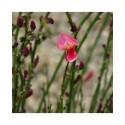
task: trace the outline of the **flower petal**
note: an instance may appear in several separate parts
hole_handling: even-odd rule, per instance
[[[69,35],[64,33],[61,33],[58,38],[57,43],[57,47],[62,50],[66,49],[67,45],[67,44],[73,46],[75,46],[79,44],[78,41]]]
[[[66,52],[65,57],[68,62],[74,62],[72,61],[76,60],[77,56],[77,54],[74,47],[71,48],[66,50]]]
[[[79,43],[76,39],[69,35],[65,33],[62,33],[62,36],[65,37],[66,40],[69,44],[74,45],[78,45]]]
[[[57,47],[62,50],[66,49],[67,42],[65,38],[61,33],[58,37],[57,42]]]

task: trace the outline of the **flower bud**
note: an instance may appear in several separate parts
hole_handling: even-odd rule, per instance
[[[36,67],[39,61],[39,56],[37,56],[34,61],[34,66]]]
[[[30,97],[33,93],[33,90],[30,88],[28,88],[26,92],[26,98]]]
[[[54,22],[53,18],[47,18],[48,23],[50,24],[54,24]]]
[[[18,16],[17,19],[17,25],[20,27],[24,26],[23,25],[23,20],[21,16]]]
[[[30,24],[30,27],[32,31],[35,30],[36,26],[35,22],[32,20]]]
[[[24,79],[26,79],[28,75],[28,70],[24,70]]]
[[[79,68],[79,70],[82,70],[84,67],[84,62],[82,61],[80,61]]]
[[[76,83],[81,79],[81,75],[78,75],[74,81],[74,83]]]
[[[73,24],[73,26],[71,28],[71,32],[76,32],[78,29],[76,25],[77,24]]]
[[[28,47],[24,47],[22,51],[22,55],[25,57],[26,57],[30,54],[29,53]]]

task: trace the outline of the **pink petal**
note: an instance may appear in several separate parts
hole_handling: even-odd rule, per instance
[[[84,77],[83,81],[86,82],[90,80],[94,74],[94,73],[95,72],[92,71],[88,72],[88,74]]]
[[[63,33],[61,33],[58,38],[57,43],[58,48],[64,50],[62,49],[66,49],[67,44],[69,44],[73,46],[75,46],[79,44],[78,41],[71,36],[67,34]]]
[[[74,47],[71,48],[66,50],[66,52],[65,57],[68,62],[74,62],[72,61],[76,60],[77,56],[77,54]]]

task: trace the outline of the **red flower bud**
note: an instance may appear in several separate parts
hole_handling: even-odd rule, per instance
[[[28,47],[24,47],[22,51],[22,55],[25,57],[26,57],[30,54],[29,53]]]
[[[47,18],[48,23],[50,24],[54,24],[54,22],[53,18]]]
[[[39,61],[39,56],[37,56],[34,61],[34,66],[36,67]]]
[[[35,30],[36,26],[35,22],[32,20],[30,24],[30,27],[32,31]]]
[[[79,70],[82,70],[84,67],[84,62],[82,61],[80,61],[79,68]]]
[[[30,88],[28,88],[26,92],[26,98],[30,97],[33,93],[33,90]]]
[[[81,79],[81,75],[78,75],[74,81],[74,83],[76,83]]]
[[[24,70],[24,79],[26,79],[28,75],[28,70]]]
[[[78,29],[76,25],[77,24],[73,24],[73,26],[71,28],[71,32],[76,32]]]
[[[18,16],[17,19],[17,25],[20,27],[24,26],[23,25],[23,20],[21,16]]]

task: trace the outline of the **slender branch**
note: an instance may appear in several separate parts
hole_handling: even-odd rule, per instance
[[[85,34],[82,39],[79,46],[77,47],[77,51],[78,53],[81,47],[88,35],[91,29],[97,20],[99,20],[99,16],[103,13],[97,13],[97,14],[93,20],[90,24],[85,33]]]
[[[38,114],[41,110],[42,105],[48,92],[51,85],[54,80],[59,69],[61,64],[62,64],[62,62],[64,58],[64,54],[63,54],[54,72],[52,77],[51,78],[45,91],[46,92],[44,92],[39,105],[37,110]]]
[[[70,26],[73,27],[73,22],[71,16],[72,15],[68,13],[70,12],[66,12],[67,17],[69,21]]]
[[[96,106],[98,95],[99,97],[100,88],[101,80],[104,72],[106,68],[105,66],[106,64],[106,59],[107,59],[105,55],[106,55],[108,48],[107,49],[106,47],[104,54],[102,63],[100,71],[100,74],[98,79],[98,83],[93,96],[91,104],[89,111],[89,112],[93,113],[91,112],[94,112]],[[112,40],[112,30],[110,30],[107,42],[107,47],[108,47],[109,44]]]

